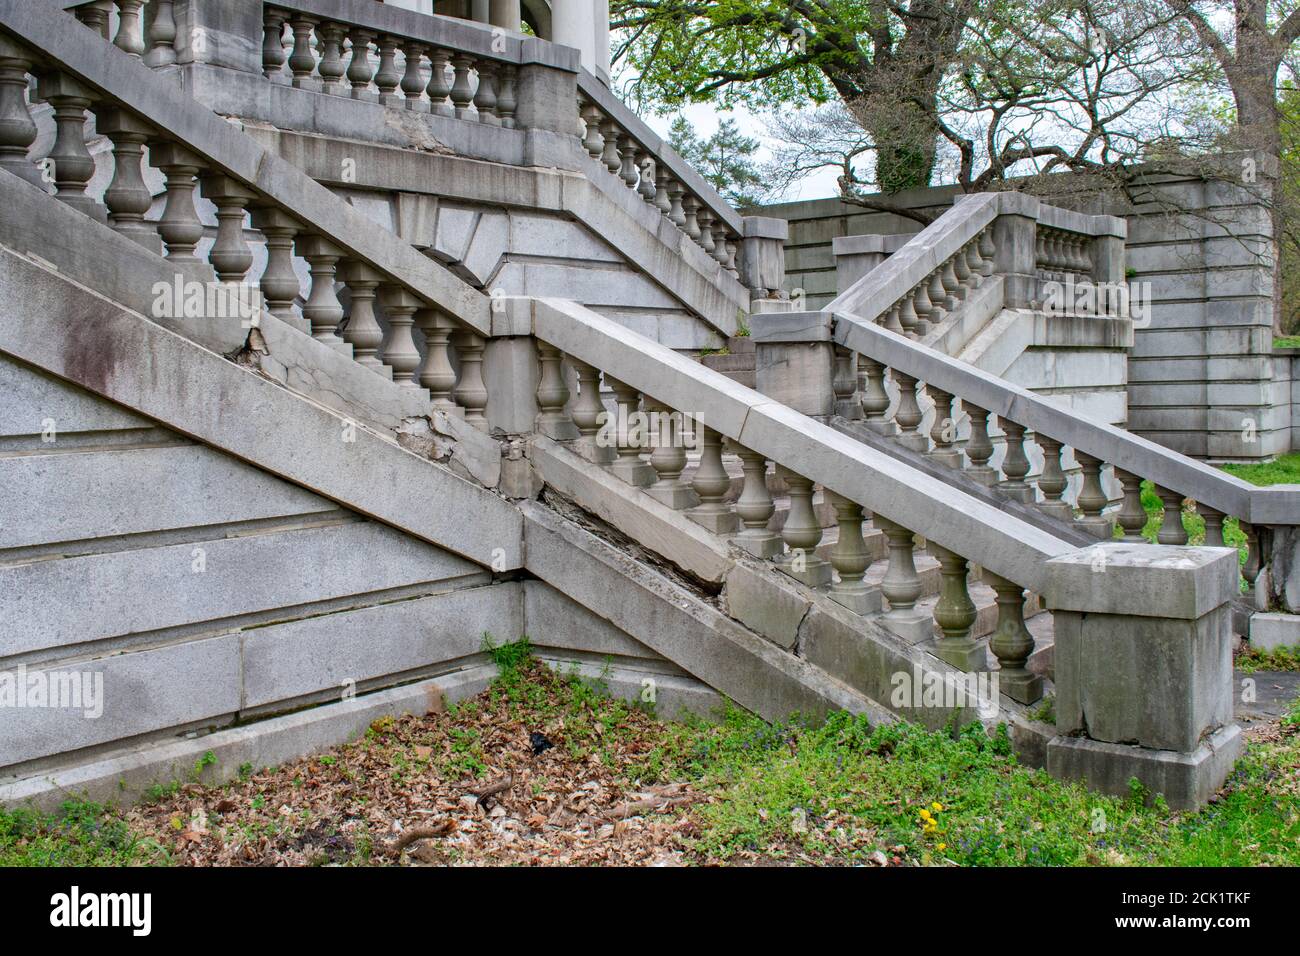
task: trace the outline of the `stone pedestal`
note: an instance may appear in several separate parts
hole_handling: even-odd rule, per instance
[[[1043,596],[1054,612],[1057,737],[1048,745],[1048,770],[1059,778],[1084,780],[1093,788],[1117,794],[1128,793],[1128,780],[1135,777],[1153,793],[1163,793],[1171,808],[1199,808],[1223,782],[1241,748],[1240,730],[1232,723],[1231,601],[1237,586],[1237,552],[1222,548],[1164,547],[1119,542],[1096,545],[1048,562],[1048,582]]]
[[[755,386],[757,391],[806,415],[826,419],[835,412],[834,375],[834,348],[831,338],[831,316],[823,312],[786,312],[751,315],[751,336],[756,344]]]

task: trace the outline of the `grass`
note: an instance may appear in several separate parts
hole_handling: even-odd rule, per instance
[[[990,736],[979,724],[935,733],[910,724],[873,726],[863,717],[839,712],[817,726],[797,719],[771,724],[733,708],[714,723],[697,719],[671,724],[648,718],[644,707],[605,696],[603,681],[549,673],[531,657],[527,643],[494,646],[485,637],[485,647],[500,668],[500,676],[484,693],[451,707],[444,716],[453,746],[444,767],[435,754],[411,769],[395,748],[391,765],[396,776],[432,771],[453,778],[476,770],[488,734],[470,734],[486,714],[506,715],[530,726],[561,729],[554,742],[573,767],[603,765],[634,788],[679,782],[708,796],[678,810],[672,838],[686,863],[995,865],[1300,865],[1300,700],[1291,707],[1274,739],[1254,740],[1215,803],[1196,813],[1174,813],[1135,784],[1127,798],[1102,796],[1018,764],[1004,730]],[[172,856],[162,844],[133,832],[113,808],[71,803],[51,817],[27,811],[0,812],[0,865],[168,865]],[[357,748],[394,748],[393,727],[373,727]],[[338,748],[314,761],[331,767]],[[533,795],[551,782],[543,778],[532,781]],[[374,780],[378,788],[402,781]],[[268,839],[291,838],[276,831]],[[219,787],[201,791],[217,797]]]
[[[1275,337],[1273,341],[1273,345],[1275,349],[1286,348],[1300,348],[1300,336],[1289,336],[1285,337]]]
[[[1279,484],[1300,483],[1300,452],[1281,456],[1272,462],[1257,464],[1226,464],[1221,466],[1223,471],[1256,485],[1265,486]]]
[[[1263,651],[1247,646],[1234,662],[1234,667],[1246,673],[1253,673],[1257,671],[1300,671],[1300,646],[1276,648],[1270,651]]]

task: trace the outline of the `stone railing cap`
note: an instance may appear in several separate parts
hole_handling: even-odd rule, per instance
[[[1041,594],[1051,610],[1087,613],[1195,620],[1238,597],[1238,551],[1228,548],[1179,547],[1111,542],[1099,543],[1047,561],[1046,584]]]
[[[782,218],[759,216],[743,216],[742,221],[742,229],[741,234],[743,238],[757,238],[774,239],[784,241],[788,239],[789,233],[789,222]]]

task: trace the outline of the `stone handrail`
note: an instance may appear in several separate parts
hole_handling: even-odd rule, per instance
[[[596,77],[585,70],[578,71],[578,116],[583,144],[592,158],[601,162],[648,203],[654,205],[733,275],[737,275],[736,256],[744,234],[743,219],[719,193]]]

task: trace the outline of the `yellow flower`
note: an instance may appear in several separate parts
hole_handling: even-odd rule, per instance
[[[921,818],[928,821],[932,819],[930,811],[927,809],[922,809],[919,814]]]
[[[943,810],[943,806],[937,802],[933,802],[931,806],[935,812],[940,812]]]
[[[946,849],[946,843],[941,842],[937,846],[937,850],[941,852]]]

